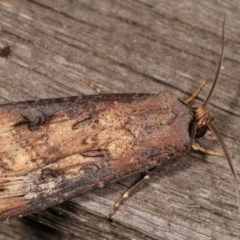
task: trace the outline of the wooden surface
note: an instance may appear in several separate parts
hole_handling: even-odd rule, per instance
[[[238,0],[228,1],[206,0],[202,1],[146,0],[91,0],[56,1],[38,0],[0,0],[0,47],[10,44],[12,54],[7,58],[0,58],[0,97],[1,103],[33,99],[56,97],[95,93],[100,90],[107,93],[122,92],[139,92],[156,93],[164,89],[170,90],[182,99],[188,96],[203,79],[207,79],[207,84],[197,100],[203,100],[209,90],[215,74],[221,46],[221,30],[224,12],[226,13],[226,47],[224,63],[219,83],[209,106],[209,110],[216,119],[216,126],[222,134],[233,158],[233,162],[236,172],[240,173],[240,111],[240,70],[239,66],[240,58],[240,17],[240,6]],[[225,159],[195,153],[191,153],[160,172],[146,184],[117,211],[111,223],[104,221],[114,202],[139,176],[138,175],[76,197],[63,204],[26,218],[1,223],[0,238],[5,240],[26,239],[177,239],[183,240],[240,239],[240,220],[238,215],[236,195],[232,175]],[[207,134],[201,144],[222,151],[211,134]]]

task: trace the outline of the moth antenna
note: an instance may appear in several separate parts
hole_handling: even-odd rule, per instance
[[[206,110],[206,106],[209,101],[209,100],[212,95],[214,89],[219,78],[219,76],[223,60],[225,40],[225,14],[224,17],[222,32],[222,48],[219,62],[216,75],[213,84],[209,93],[206,99],[202,105],[194,107],[196,122],[196,129],[200,129],[205,126],[215,135],[223,149],[224,153],[226,157],[232,173],[234,177],[235,187],[236,192],[237,196],[237,203],[238,207],[239,217],[240,219],[240,207],[239,190],[237,178],[237,176],[234,170],[230,155],[225,144],[225,143],[222,138],[221,135],[212,123],[214,119],[215,118],[210,117],[208,111]]]
[[[235,179],[237,181],[236,173],[235,173],[231,160],[230,155],[226,147],[226,146],[225,142],[224,142],[222,137],[218,131],[213,125],[214,124],[208,123],[207,126],[216,137],[221,145],[224,151],[226,157],[228,161],[231,171],[232,172]]]
[[[218,81],[221,68],[223,60],[224,51],[225,41],[225,13],[224,15],[224,19],[222,29],[222,47],[221,54],[218,66],[217,71],[213,84],[209,93],[207,97],[202,105],[204,107],[206,106],[209,100],[212,95],[214,89],[217,82]]]
[[[240,204],[239,193],[239,189],[238,185],[237,176],[234,170],[230,155],[228,151],[225,143],[221,135],[215,127],[210,123],[208,123],[207,126],[210,130],[216,137],[223,149],[228,162],[232,173],[234,177],[235,186],[235,190],[237,195],[237,202],[238,206],[239,216],[240,218]]]

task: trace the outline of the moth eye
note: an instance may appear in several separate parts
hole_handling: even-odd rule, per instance
[[[198,138],[202,137],[206,132],[207,130],[207,126],[203,126],[201,127],[196,130],[196,133],[195,137]]]

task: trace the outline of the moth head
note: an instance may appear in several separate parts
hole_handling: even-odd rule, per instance
[[[195,122],[195,127],[196,131],[195,136],[197,138],[201,137],[206,133],[207,129],[207,125],[213,123],[214,119],[215,118],[210,116],[208,111],[205,106],[200,105],[196,105],[194,106],[193,107],[194,116]]]
[[[225,155],[228,162],[235,181],[235,187],[237,195],[239,215],[240,215],[240,203],[238,191],[238,187],[237,176],[234,170],[232,163],[231,158],[224,141],[221,135],[218,131],[213,124],[214,119],[209,113],[206,106],[209,101],[211,97],[217,82],[218,81],[221,68],[223,60],[224,48],[225,36],[224,32],[225,28],[225,15],[224,18],[222,32],[222,48],[219,62],[216,75],[210,91],[207,97],[203,103],[202,105],[194,105],[193,107],[194,117],[194,121],[193,125],[194,129],[194,137],[197,138],[203,136],[206,132],[208,128],[214,135],[215,135],[223,149]]]
[[[217,70],[215,78],[211,88],[208,95],[205,100],[200,106],[200,104],[196,105],[193,105],[194,119],[194,124],[193,122],[194,128],[194,138],[198,138],[204,135],[208,129],[216,136],[223,148],[225,152],[227,151],[222,139],[220,135],[213,125],[214,119],[209,113],[208,108],[207,110],[207,105],[212,95],[216,85],[219,78],[221,68],[223,61],[225,37],[225,32],[224,34],[225,26],[225,15],[224,18],[222,32],[222,46],[221,53]],[[230,154],[225,154],[228,155]]]

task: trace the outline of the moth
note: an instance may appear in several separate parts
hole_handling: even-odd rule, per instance
[[[216,135],[222,144],[234,176],[236,178],[229,155],[221,138],[213,125],[213,119],[207,111],[206,106],[217,81],[223,59],[224,41],[224,31],[221,57],[214,83],[208,97],[202,105],[192,106],[180,100],[171,92],[163,91],[158,94],[110,94],[72,97],[22,102],[0,105],[0,221],[24,216],[60,203],[76,195],[117,180],[121,178],[137,172],[142,172],[156,167],[163,161],[177,159],[189,152],[197,137],[203,136],[208,128]]]

